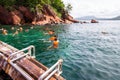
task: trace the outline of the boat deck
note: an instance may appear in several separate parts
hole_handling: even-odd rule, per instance
[[[57,70],[52,76],[48,78],[46,77],[52,74],[49,74],[53,72],[46,73],[45,72],[48,70],[48,68],[41,63],[39,62],[35,59],[32,57],[35,57],[35,55],[32,56],[30,49],[32,49],[32,47],[30,47],[27,49],[27,48],[22,51],[21,49],[21,51],[1,41],[0,44],[0,67],[14,80],[64,80],[64,78],[60,76],[57,76]],[[47,75],[42,78],[40,78],[44,73],[46,74]],[[28,52],[26,53],[23,51],[26,50],[28,50]]]

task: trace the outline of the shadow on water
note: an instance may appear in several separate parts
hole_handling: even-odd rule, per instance
[[[2,70],[0,70],[0,80],[13,80],[9,77],[11,76],[9,76]]]

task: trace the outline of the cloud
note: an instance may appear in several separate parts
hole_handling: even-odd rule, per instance
[[[78,17],[90,15],[95,15],[97,17],[109,17],[118,16],[120,13],[120,8],[119,4],[120,6],[120,1],[118,0],[63,0],[65,4],[69,3],[73,6],[73,10],[71,11],[71,15],[74,17]]]

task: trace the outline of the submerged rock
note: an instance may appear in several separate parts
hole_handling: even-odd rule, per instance
[[[108,32],[101,31],[103,32],[100,33],[104,34],[108,34]]]

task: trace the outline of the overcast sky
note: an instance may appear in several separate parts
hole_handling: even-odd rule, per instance
[[[102,18],[106,17],[104,18],[109,18],[114,17],[120,15],[120,0],[63,0],[65,4],[70,3],[71,4],[73,8],[71,12],[71,15],[76,18],[77,17],[87,16],[91,16],[91,15]]]

